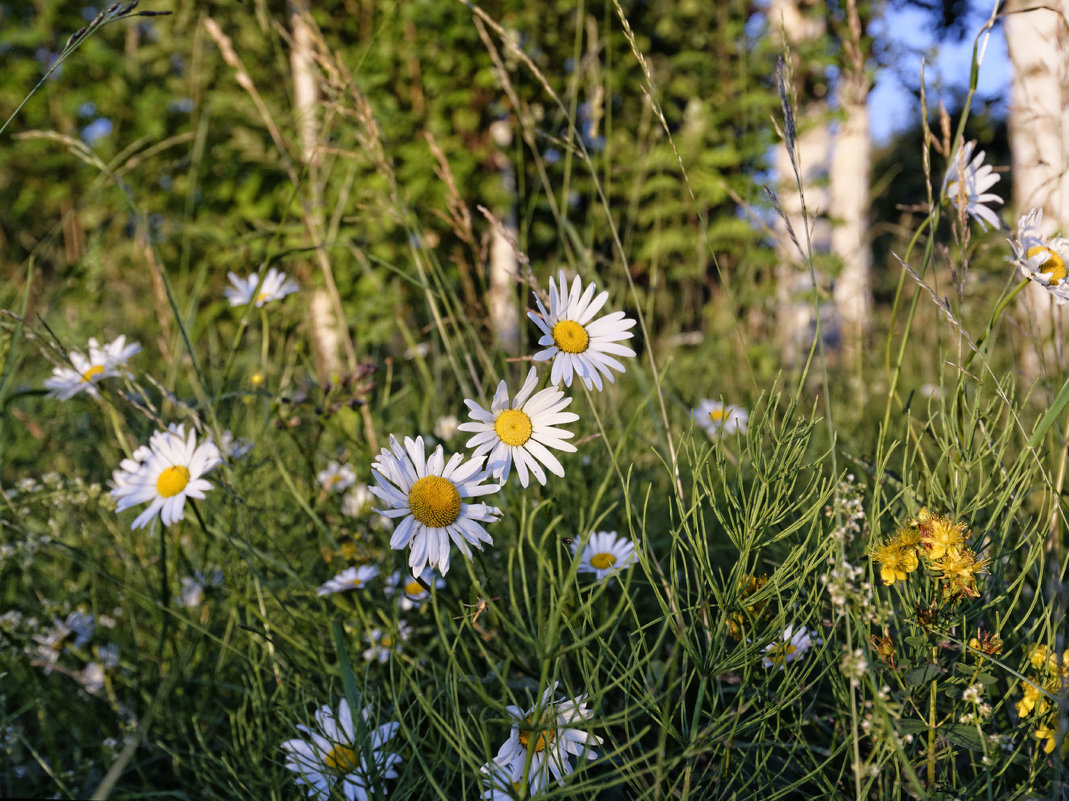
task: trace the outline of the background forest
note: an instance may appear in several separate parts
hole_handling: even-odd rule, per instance
[[[1066,798],[1065,486],[1069,398],[1062,341],[1069,161],[1062,100],[1069,86],[1066,5],[764,0],[449,3],[445,0],[82,3],[0,2],[0,621],[0,796],[80,798],[790,798]],[[492,545],[435,573],[411,575],[399,521],[382,515],[392,436],[462,454],[475,410],[516,394],[532,366],[552,391],[540,336],[574,276],[633,323],[609,382],[567,381],[569,443],[548,480],[501,480]],[[132,529],[121,490],[171,423],[220,448],[207,493],[186,496],[185,516]],[[921,55],[875,37],[904,9],[923,14],[941,39],[975,43],[958,92],[922,92]],[[915,124],[878,147],[871,137],[869,97],[878,72],[892,69],[916,85]],[[991,29],[1005,34],[1013,73],[1011,98],[975,93]],[[99,383],[72,355],[121,336],[140,349]],[[980,153],[998,178],[978,200],[968,160]],[[44,382],[73,365],[86,384],[58,397]],[[628,538],[603,571],[601,531]],[[294,738],[310,741],[314,770],[293,761]],[[268,270],[281,270],[293,284],[268,298]],[[1021,216],[1043,211],[1027,242]],[[249,276],[248,297],[235,303],[235,284]]]

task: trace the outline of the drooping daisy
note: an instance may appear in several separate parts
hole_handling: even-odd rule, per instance
[[[436,574],[433,568],[427,567],[421,573],[418,580],[413,576],[403,576],[398,570],[386,579],[386,595],[391,596],[400,588],[402,592],[399,601],[400,608],[404,611],[409,611],[423,605],[430,597],[430,593],[425,589],[424,584],[435,589],[439,589],[447,586],[445,580]]]
[[[282,272],[273,267],[268,270],[261,283],[259,273],[252,273],[244,279],[232,272],[228,272],[228,279],[232,285],[224,290],[224,294],[232,306],[244,305],[254,301],[258,308],[269,302],[281,299],[290,294],[299,290],[299,286]]]
[[[582,729],[571,727],[576,723],[586,720],[591,714],[584,703],[585,695],[572,699],[553,701],[558,681],[543,693],[540,703],[526,712],[513,705],[507,706],[507,712],[514,720],[508,740],[502,745],[494,761],[510,769],[512,781],[525,781],[524,768],[530,756],[529,769],[526,774],[528,781],[546,784],[550,775],[559,782],[574,769],[570,760],[572,756],[590,759],[598,758],[593,746],[602,744],[601,738]]]
[[[342,465],[335,461],[331,461],[325,469],[317,473],[317,480],[325,491],[338,493],[343,492],[354,485],[356,481],[356,473],[349,463]]]
[[[593,532],[579,556],[580,560],[579,573],[593,573],[599,581],[633,565],[638,561],[634,545],[628,538],[618,536],[616,531]],[[579,542],[573,541],[571,545],[573,555],[579,553]]]
[[[605,376],[611,384],[614,380],[612,369],[623,373],[625,366],[610,354],[634,357],[635,353],[631,348],[617,343],[633,336],[629,329],[635,325],[635,320],[626,317],[623,311],[614,312],[591,322],[594,316],[608,300],[608,292],[604,291],[595,297],[596,286],[589,284],[584,292],[580,277],[575,278],[569,292],[564,274],[562,269],[559,274],[559,290],[551,278],[549,294],[550,306],[548,312],[536,294],[538,313],[528,312],[530,318],[543,332],[538,344],[547,348],[533,355],[535,361],[552,360],[551,383],[558,386],[561,382],[570,387],[574,373],[579,376],[588,389],[603,389],[601,375]]]
[[[482,471],[483,459],[475,458],[465,462],[462,455],[456,454],[446,461],[440,444],[428,459],[422,437],[404,439],[404,446],[391,434],[389,450],[385,447],[371,467],[377,484],[370,489],[388,508],[375,510],[388,518],[403,518],[391,536],[390,546],[398,551],[411,544],[409,563],[413,575],[419,575],[428,564],[435,565],[443,576],[448,572],[450,561],[450,541],[457,546],[465,557],[471,558],[470,544],[482,551],[483,543],[492,544],[492,539],[481,523],[497,520],[501,514],[500,510],[482,503],[465,503],[463,499],[487,495],[500,489],[500,484],[485,484],[491,475]]]
[[[795,631],[793,626],[788,625],[784,631],[781,639],[763,648],[762,666],[766,669],[776,667],[782,670],[787,664],[801,659],[810,648],[814,641],[809,632],[804,628]]]
[[[183,424],[171,424],[166,431],[158,431],[150,437],[148,458],[139,463],[133,459],[123,461],[123,469],[115,473],[115,485],[110,494],[117,500],[116,510],[120,511],[148,501],[149,505],[133,522],[132,529],[142,528],[159,512],[164,526],[183,519],[186,498],[202,499],[212,485],[201,477],[222,461],[217,447],[210,440],[198,445],[195,431],[191,430],[187,437]],[[130,471],[126,467],[137,468]]]
[[[486,468],[498,479],[506,483],[514,462],[520,484],[526,488],[529,482],[528,469],[543,487],[547,479],[542,464],[557,476],[564,476],[564,468],[548,448],[571,452],[576,450],[575,446],[565,441],[574,434],[555,427],[560,424],[574,422],[580,418],[577,414],[563,411],[573,400],[555,387],[546,388],[531,396],[537,381],[537,370],[532,366],[522,387],[510,405],[505,380],[500,382],[488,412],[473,400],[464,399],[474,422],[461,423],[459,430],[477,433],[466,442],[466,447],[474,447],[473,457],[489,456]]]
[[[525,783],[522,778],[514,780],[512,777],[513,769],[511,765],[499,763],[495,758],[480,768],[481,797],[483,801],[513,801],[520,796]],[[546,773],[543,772],[527,781],[526,793],[523,797],[532,797],[543,791],[546,785]]]
[[[315,714],[316,727],[298,725],[297,729],[309,739],[290,739],[280,745],[287,755],[285,767],[297,774],[296,781],[307,786],[309,797],[322,801],[329,801],[333,789],[340,785],[342,797],[350,801],[369,801],[371,794],[383,789],[383,781],[398,777],[394,766],[402,761],[400,756],[384,749],[400,727],[396,721],[373,728],[368,725],[366,741],[359,741],[359,728],[354,726],[348,702],[342,699],[336,717],[328,706],[321,707]],[[368,722],[369,710],[365,707],[361,713],[364,721]]]
[[[105,378],[120,376],[127,361],[142,349],[139,343],[126,344],[125,336],[120,336],[111,342],[101,347],[95,338],[90,338],[88,344],[88,358],[77,351],[69,351],[68,356],[71,366],[61,366],[53,368],[53,375],[43,383],[49,391],[47,396],[66,400],[82,392],[97,396],[96,384]]]
[[[745,434],[748,428],[749,412],[740,406],[727,405],[719,401],[707,399],[702,399],[692,413],[693,419],[700,426],[714,439],[724,435]]]
[[[1043,213],[1042,209],[1034,209],[1019,219],[1016,238],[1009,240],[1013,253],[1013,261],[1021,271],[1023,276],[1044,287],[1060,305],[1069,301],[1069,283],[1066,279],[1069,260],[1069,240],[1061,237],[1044,237],[1041,232]]]
[[[332,593],[364,588],[368,582],[379,574],[380,568],[375,565],[365,565],[358,567],[349,567],[322,585],[317,590],[317,596],[324,596]]]
[[[363,651],[362,655],[366,661],[376,661],[384,664],[392,655],[402,652],[402,644],[408,640],[411,634],[411,628],[405,621],[400,621],[396,632],[385,631],[379,628],[373,628],[365,633],[365,639],[369,644],[369,648]]]
[[[951,160],[942,185],[950,202],[959,210],[964,206],[966,213],[977,221],[986,232],[986,222],[996,228],[1000,226],[999,218],[994,211],[985,205],[989,203],[1003,203],[998,195],[987,191],[1001,179],[990,165],[984,165],[985,151],[980,151],[974,158],[973,153],[977,143],[973,139],[962,146]]]

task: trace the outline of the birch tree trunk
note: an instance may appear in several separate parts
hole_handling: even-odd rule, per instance
[[[1007,116],[1012,157],[1014,204],[1018,216],[1034,208],[1043,208],[1043,234],[1066,230],[1066,202],[1069,197],[1069,141],[1065,133],[1069,115],[1069,74],[1064,56],[1069,39],[1065,20],[1069,13],[1069,0],[1051,0],[1044,8],[1024,13],[1011,13],[1035,5],[1025,0],[1009,0],[1006,7],[1005,34],[1013,70],[1010,111]],[[1021,308],[1025,316],[1024,325],[1030,336],[1023,339],[1019,362],[1025,381],[1032,382],[1043,372],[1050,374],[1062,364],[1060,344],[1066,321],[1063,309],[1053,305],[1049,293],[1033,284],[1024,293]]]

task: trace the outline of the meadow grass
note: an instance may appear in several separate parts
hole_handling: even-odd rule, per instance
[[[292,798],[306,793],[286,745],[326,726],[338,741],[310,751],[334,797],[442,798],[527,797],[529,784],[547,798],[1057,798],[1065,794],[1064,488],[1069,399],[1056,365],[1025,387],[1013,369],[1025,335],[1008,321],[1019,288],[1004,238],[972,230],[933,177],[931,212],[901,256],[901,281],[861,354],[832,352],[818,335],[803,364],[783,366],[737,310],[766,289],[744,274],[718,276],[724,290],[708,302],[703,335],[685,341],[655,330],[655,302],[635,283],[610,198],[599,192],[580,227],[566,220],[535,115],[517,112],[516,126],[541,174],[563,246],[556,264],[519,263],[515,295],[522,311],[549,304],[549,283],[561,269],[610,294],[601,314],[623,310],[635,322],[634,353],[600,392],[577,377],[566,387],[575,452],[556,451],[565,474],[520,486],[515,473],[484,501],[500,511],[486,527],[494,542],[468,560],[454,547],[443,587],[425,573],[410,591],[409,549],[390,547],[402,519],[379,515],[391,435],[466,454],[466,398],[488,409],[500,380],[514,397],[533,363],[544,388],[550,376],[533,323],[523,329],[524,354],[507,355],[466,300],[463,275],[433,246],[420,218],[441,213],[475,252],[471,210],[439,158],[449,205],[432,211],[410,207],[369,101],[322,41],[323,90],[377,179],[362,212],[386,215],[405,235],[403,260],[314,241],[351,213],[338,186],[352,156],[340,148],[318,172],[335,207],[319,218],[308,169],[290,165],[290,228],[235,245],[225,257],[241,277],[276,265],[303,276],[299,291],[263,303],[227,304],[224,269],[165,263],[137,192],[89,148],[67,137],[55,141],[98,171],[102,181],[82,203],[118,202],[136,221],[133,243],[120,254],[92,248],[71,278],[42,273],[32,257],[2,289],[3,523],[0,533],[0,793],[36,797]],[[156,463],[136,451],[172,424],[221,450],[204,473],[211,489],[183,503],[184,519],[131,527],[143,503],[116,511],[123,484]],[[515,78],[571,121],[567,158],[599,187],[599,163],[576,134],[576,110],[525,55],[492,17],[475,8],[473,18],[515,108],[528,109]],[[41,389],[51,367],[80,369],[67,353],[121,335],[142,348],[85,392],[61,401]],[[314,286],[342,309],[340,369],[322,377],[306,308]],[[591,533],[607,530],[633,542],[635,559],[603,577],[581,569]],[[701,420],[692,412],[706,398],[746,411],[745,424]],[[348,591],[316,592],[348,568],[368,568]],[[1001,248],[1000,266],[960,277],[964,264]],[[296,149],[264,106],[264,122],[283,155]],[[670,139],[649,69],[643,91]],[[589,231],[611,242],[611,256],[595,258]],[[496,755],[503,778],[494,790],[485,785]],[[575,749],[552,757],[569,730]],[[354,722],[338,732],[345,705]],[[949,280],[966,289],[946,299]],[[240,52],[224,57],[240,73]],[[686,163],[676,187],[687,193]]]

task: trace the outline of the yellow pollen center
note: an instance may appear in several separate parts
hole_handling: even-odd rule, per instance
[[[1026,255],[1030,259],[1035,256],[1042,254],[1046,254],[1046,258],[1041,264],[1039,268],[1039,272],[1050,276],[1051,284],[1058,284],[1067,277],[1067,271],[1066,266],[1062,258],[1056,252],[1049,248],[1042,246],[1034,246],[1028,250]]]
[[[720,423],[725,418],[726,414],[723,409],[716,409],[709,412],[708,417],[709,421],[716,423]]]
[[[380,638],[379,643],[382,647],[387,649],[391,648],[394,644],[392,638],[388,635],[384,635]]]
[[[262,292],[257,295],[255,302],[258,303],[263,303],[269,301],[271,298],[271,294],[266,292]]]
[[[582,353],[589,347],[589,336],[585,328],[577,322],[570,320],[561,320],[552,328],[552,336],[557,347],[563,352],[575,354]]]
[[[606,552],[602,553],[599,553],[591,557],[590,562],[593,567],[600,570],[612,567],[617,562],[616,557],[611,553]]]
[[[83,382],[89,383],[96,379],[99,375],[103,373],[105,368],[101,365],[94,365],[84,372],[81,377]]]
[[[188,483],[190,478],[190,471],[184,466],[178,465],[174,465],[163,470],[157,479],[156,486],[157,491],[160,496],[166,498],[172,497],[184,490]]]
[[[418,595],[424,592],[424,588],[418,582],[413,580],[407,583],[404,588],[404,593],[413,596]]]
[[[525,749],[528,748],[532,735],[537,735],[534,746],[535,753],[540,753],[544,751],[549,744],[553,742],[554,736],[554,732],[550,730],[542,730],[521,726],[518,731],[518,741]],[[525,721],[529,724],[532,722],[529,716]]]
[[[324,761],[325,766],[338,774],[347,774],[355,770],[359,764],[357,756],[354,749],[348,746],[338,744],[333,746]]]
[[[421,478],[414,483],[408,495],[409,507],[414,518],[423,525],[434,528],[443,528],[454,523],[460,515],[461,505],[461,498],[454,484],[445,478],[433,475]]]
[[[524,445],[530,438],[532,434],[532,422],[530,417],[522,410],[509,409],[500,413],[495,420],[494,429],[501,441],[508,445],[516,447]]]

